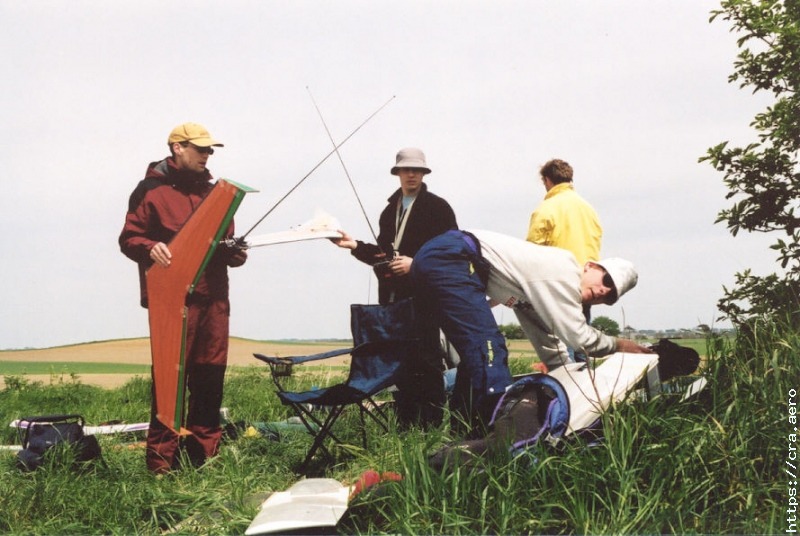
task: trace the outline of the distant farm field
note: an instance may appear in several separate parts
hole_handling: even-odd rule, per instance
[[[0,351],[0,388],[5,387],[5,376],[24,376],[28,379],[49,384],[56,383],[77,375],[83,383],[109,388],[118,387],[135,376],[148,376],[150,365],[150,346],[148,338],[103,341],[42,349],[8,350]],[[276,356],[307,355],[349,346],[350,341],[258,341],[233,337],[230,341],[229,365],[232,369],[250,366],[267,366],[253,357],[253,353]],[[326,362],[330,365],[347,362],[349,357],[345,355],[339,358],[332,358]]]
[[[0,388],[5,387],[5,376],[24,376],[28,379],[50,384],[77,377],[84,383],[109,388],[118,387],[135,376],[148,376],[150,365],[150,347],[148,338],[103,341],[42,349],[8,350],[0,351]],[[276,356],[304,355],[348,347],[351,341],[258,341],[233,337],[230,341],[229,366],[232,371],[242,367],[255,366],[266,366],[253,357],[253,353]],[[508,345],[510,358],[533,363],[539,359],[528,340],[509,340]],[[676,339],[678,344],[696,349],[700,355],[706,355],[706,339]],[[349,355],[326,360],[326,365],[340,365],[349,362]]]
[[[145,365],[110,363],[78,362],[61,362],[49,361],[45,362],[13,361],[1,361],[0,366],[0,374],[7,375],[24,375],[31,374],[35,375],[52,374],[146,374],[150,367]]]

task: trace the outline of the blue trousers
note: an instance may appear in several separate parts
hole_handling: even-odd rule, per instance
[[[461,358],[456,377],[456,382],[450,405],[454,413],[462,415],[472,430],[488,425],[494,406],[512,380],[508,365],[508,353],[504,336],[500,332],[487,300],[485,277],[488,273],[488,267],[480,255],[478,243],[467,233],[453,230],[431,239],[414,256],[411,272],[416,288],[415,300],[425,302],[436,315],[442,330]]]

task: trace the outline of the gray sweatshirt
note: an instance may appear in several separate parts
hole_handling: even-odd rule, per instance
[[[570,361],[566,348],[579,349],[592,356],[600,356],[612,353],[616,350],[616,339],[606,335],[587,324],[582,308],[580,286],[583,267],[579,267],[572,253],[560,248],[538,245],[513,237],[489,231],[478,230],[471,231],[480,242],[482,255],[491,266],[487,292],[488,296],[499,303],[513,308],[523,330],[542,361],[552,370]]]

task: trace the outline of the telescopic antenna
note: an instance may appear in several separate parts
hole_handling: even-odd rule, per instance
[[[368,122],[392,101],[395,97],[394,95],[368,117],[346,137],[331,151],[323,158],[301,179],[282,197],[243,235],[235,240],[241,244],[247,236],[273,211],[319,167],[343,145]]]
[[[339,151],[335,141],[330,131],[318,105],[313,96],[308,85],[306,88],[323,125],[336,153],[349,183],[354,194],[376,244],[378,243],[378,239],[365,210],[363,204],[351,178],[348,170]]]

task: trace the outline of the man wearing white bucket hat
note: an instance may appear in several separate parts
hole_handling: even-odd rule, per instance
[[[542,361],[551,369],[571,361],[566,347],[579,349],[594,357],[618,352],[652,353],[649,349],[629,340],[611,337],[588,325],[583,312],[583,304],[614,303],[637,283],[638,276],[632,264],[624,259],[611,259],[578,265],[574,256],[564,249],[538,245],[516,238],[488,231],[448,231],[425,244],[415,256],[411,271],[417,291],[416,298],[427,302],[427,306],[435,311],[443,331],[461,357],[451,404],[454,412],[468,418],[473,430],[488,422],[497,399],[511,383],[505,339],[499,330],[486,297],[513,309],[525,333]]]
[[[349,249],[355,258],[373,267],[378,278],[379,303],[385,305],[414,295],[413,282],[409,274],[413,258],[427,241],[451,229],[457,229],[456,216],[447,201],[429,191],[423,181],[424,177],[432,172],[421,149],[409,147],[399,150],[390,173],[399,177],[400,187],[389,197],[387,206],[380,215],[377,245],[355,240],[343,231],[343,238],[331,240],[340,247]],[[408,357],[413,366],[405,368],[409,372],[398,383],[397,404],[398,418],[402,424],[420,423],[437,425],[442,419],[445,396],[442,378],[444,355],[440,342],[438,324],[432,320],[433,315],[423,304],[415,300],[415,313],[417,320],[417,331],[422,347],[418,355]]]

